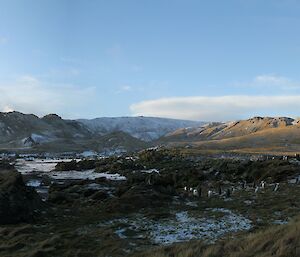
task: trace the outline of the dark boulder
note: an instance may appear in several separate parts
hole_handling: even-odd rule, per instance
[[[95,193],[90,197],[94,200],[97,201],[101,201],[107,199],[109,196],[107,192],[103,191],[99,191]]]
[[[86,170],[95,169],[96,167],[96,161],[94,160],[79,160],[81,161],[71,160],[73,161],[65,162],[60,162],[55,166],[55,170],[58,171],[72,171],[70,170],[82,171]]]
[[[135,185],[131,187],[119,197],[115,197],[111,199],[105,203],[105,210],[109,212],[117,212],[126,213],[135,212],[141,209],[146,208],[156,208],[167,204],[172,198],[172,196],[167,194],[162,193],[155,189],[151,186],[147,186],[144,184],[139,185]]]
[[[45,206],[41,199],[34,189],[25,185],[23,181],[22,175],[15,170],[11,169],[6,170],[2,169],[0,172],[0,224],[12,224],[22,222],[30,222],[34,220],[34,218]]]
[[[80,181],[66,181],[64,184],[52,183],[49,189],[49,194],[48,201],[53,204],[63,204],[72,205],[78,203],[80,204],[84,202],[97,202],[105,199],[110,195],[102,188],[107,188],[110,186],[104,183],[100,184],[86,180]]]
[[[14,168],[14,166],[7,160],[1,160],[0,163],[0,170],[13,170]]]

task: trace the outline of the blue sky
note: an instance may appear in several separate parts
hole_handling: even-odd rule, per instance
[[[54,112],[68,118],[111,116],[142,115],[202,120],[225,120],[245,118],[256,115],[278,115],[299,116],[300,103],[300,0],[229,0],[225,1],[177,0],[111,0],[107,1],[95,0],[0,0],[0,111],[16,110],[41,115]]]

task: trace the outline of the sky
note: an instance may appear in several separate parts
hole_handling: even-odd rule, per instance
[[[41,116],[50,113],[56,113],[66,118],[91,118],[107,116],[154,116],[207,121],[224,121],[248,118],[254,116],[285,116],[296,117],[300,116],[300,0],[292,0],[123,0],[0,0],[0,110],[5,112],[14,110]]]

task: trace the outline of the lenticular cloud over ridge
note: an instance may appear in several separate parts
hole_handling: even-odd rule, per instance
[[[218,121],[232,120],[259,115],[286,116],[297,115],[297,111],[300,107],[300,95],[272,96],[260,96],[238,95],[229,95],[223,96],[208,97],[204,96],[164,98],[139,102],[130,106],[130,109],[133,115],[139,115],[159,117],[164,117],[195,120]]]

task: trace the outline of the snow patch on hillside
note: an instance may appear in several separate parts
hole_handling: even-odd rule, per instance
[[[180,128],[191,127],[196,127],[201,126],[205,123],[202,122],[181,120],[163,118],[145,117],[118,117],[116,118],[98,118],[90,120],[85,119],[77,120],[86,126],[87,126],[89,130],[95,133],[103,135],[104,134],[117,131],[122,131],[131,135],[132,136],[145,141],[151,141],[156,139]]]

